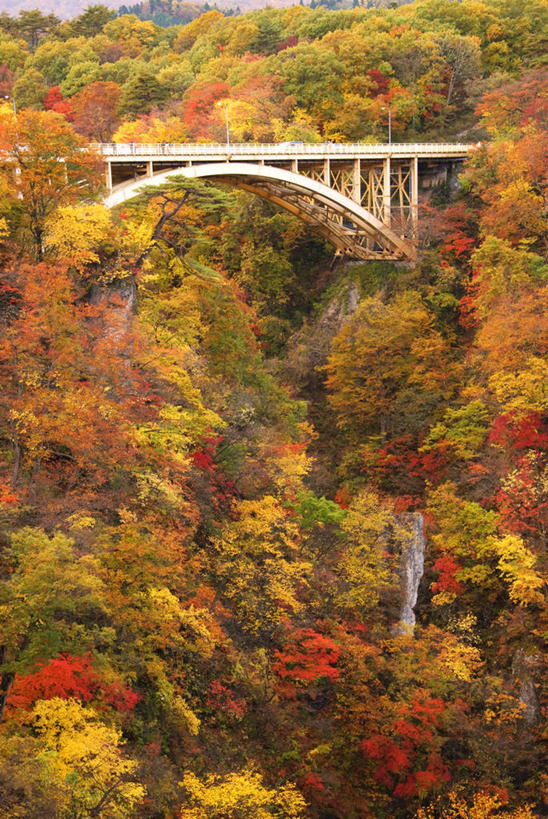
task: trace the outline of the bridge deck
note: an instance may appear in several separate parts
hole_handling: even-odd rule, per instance
[[[122,162],[137,158],[142,161],[171,157],[178,159],[198,160],[239,157],[257,161],[266,160],[272,161],[294,159],[318,160],[333,159],[354,159],[377,160],[389,157],[396,159],[407,159],[416,158],[423,159],[464,158],[476,148],[476,144],[454,143],[394,143],[390,144],[372,143],[279,143],[275,144],[239,143],[99,143],[96,147],[108,162]]]

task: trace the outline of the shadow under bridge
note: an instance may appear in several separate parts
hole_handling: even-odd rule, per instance
[[[109,208],[118,206],[136,196],[150,186],[160,186],[174,177],[217,180],[251,192],[283,208],[310,225],[317,232],[334,245],[338,253],[359,259],[412,260],[415,256],[415,248],[413,240],[397,233],[365,207],[344,193],[304,174],[273,166],[234,161],[226,162],[209,162],[178,167],[146,175],[115,186],[103,202]]]

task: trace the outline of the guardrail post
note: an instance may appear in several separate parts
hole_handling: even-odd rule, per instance
[[[353,161],[352,189],[352,197],[354,202],[361,204],[361,176],[360,159],[358,158]]]
[[[389,228],[391,224],[391,175],[390,158],[388,155],[383,162],[383,221]]]
[[[418,227],[418,185],[419,179],[418,160],[418,156],[414,156],[411,160],[410,166],[411,184],[411,211],[412,235],[416,238]]]

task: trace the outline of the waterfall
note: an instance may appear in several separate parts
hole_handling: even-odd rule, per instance
[[[419,513],[412,513],[401,516],[403,523],[410,528],[410,535],[407,543],[403,546],[402,551],[400,569],[400,575],[402,598],[399,621],[393,628],[394,634],[412,634],[416,621],[414,610],[417,601],[419,585],[424,571],[424,556],[425,544],[423,515]]]

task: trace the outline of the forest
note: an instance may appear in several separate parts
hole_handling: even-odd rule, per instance
[[[65,23],[39,11],[0,15],[0,810],[3,819],[269,819],[538,819],[548,815],[547,739],[548,318],[547,193],[547,0],[418,0],[398,7],[330,10],[299,5],[226,15],[211,8],[185,24],[163,25],[96,5]],[[389,109],[393,142],[466,142],[478,145],[460,170],[457,184],[440,183],[421,199],[418,259],[412,263],[345,261],[303,222],[243,190],[177,177],[110,211],[104,207],[105,169],[96,142],[223,142],[227,115],[233,142],[386,142]]]

